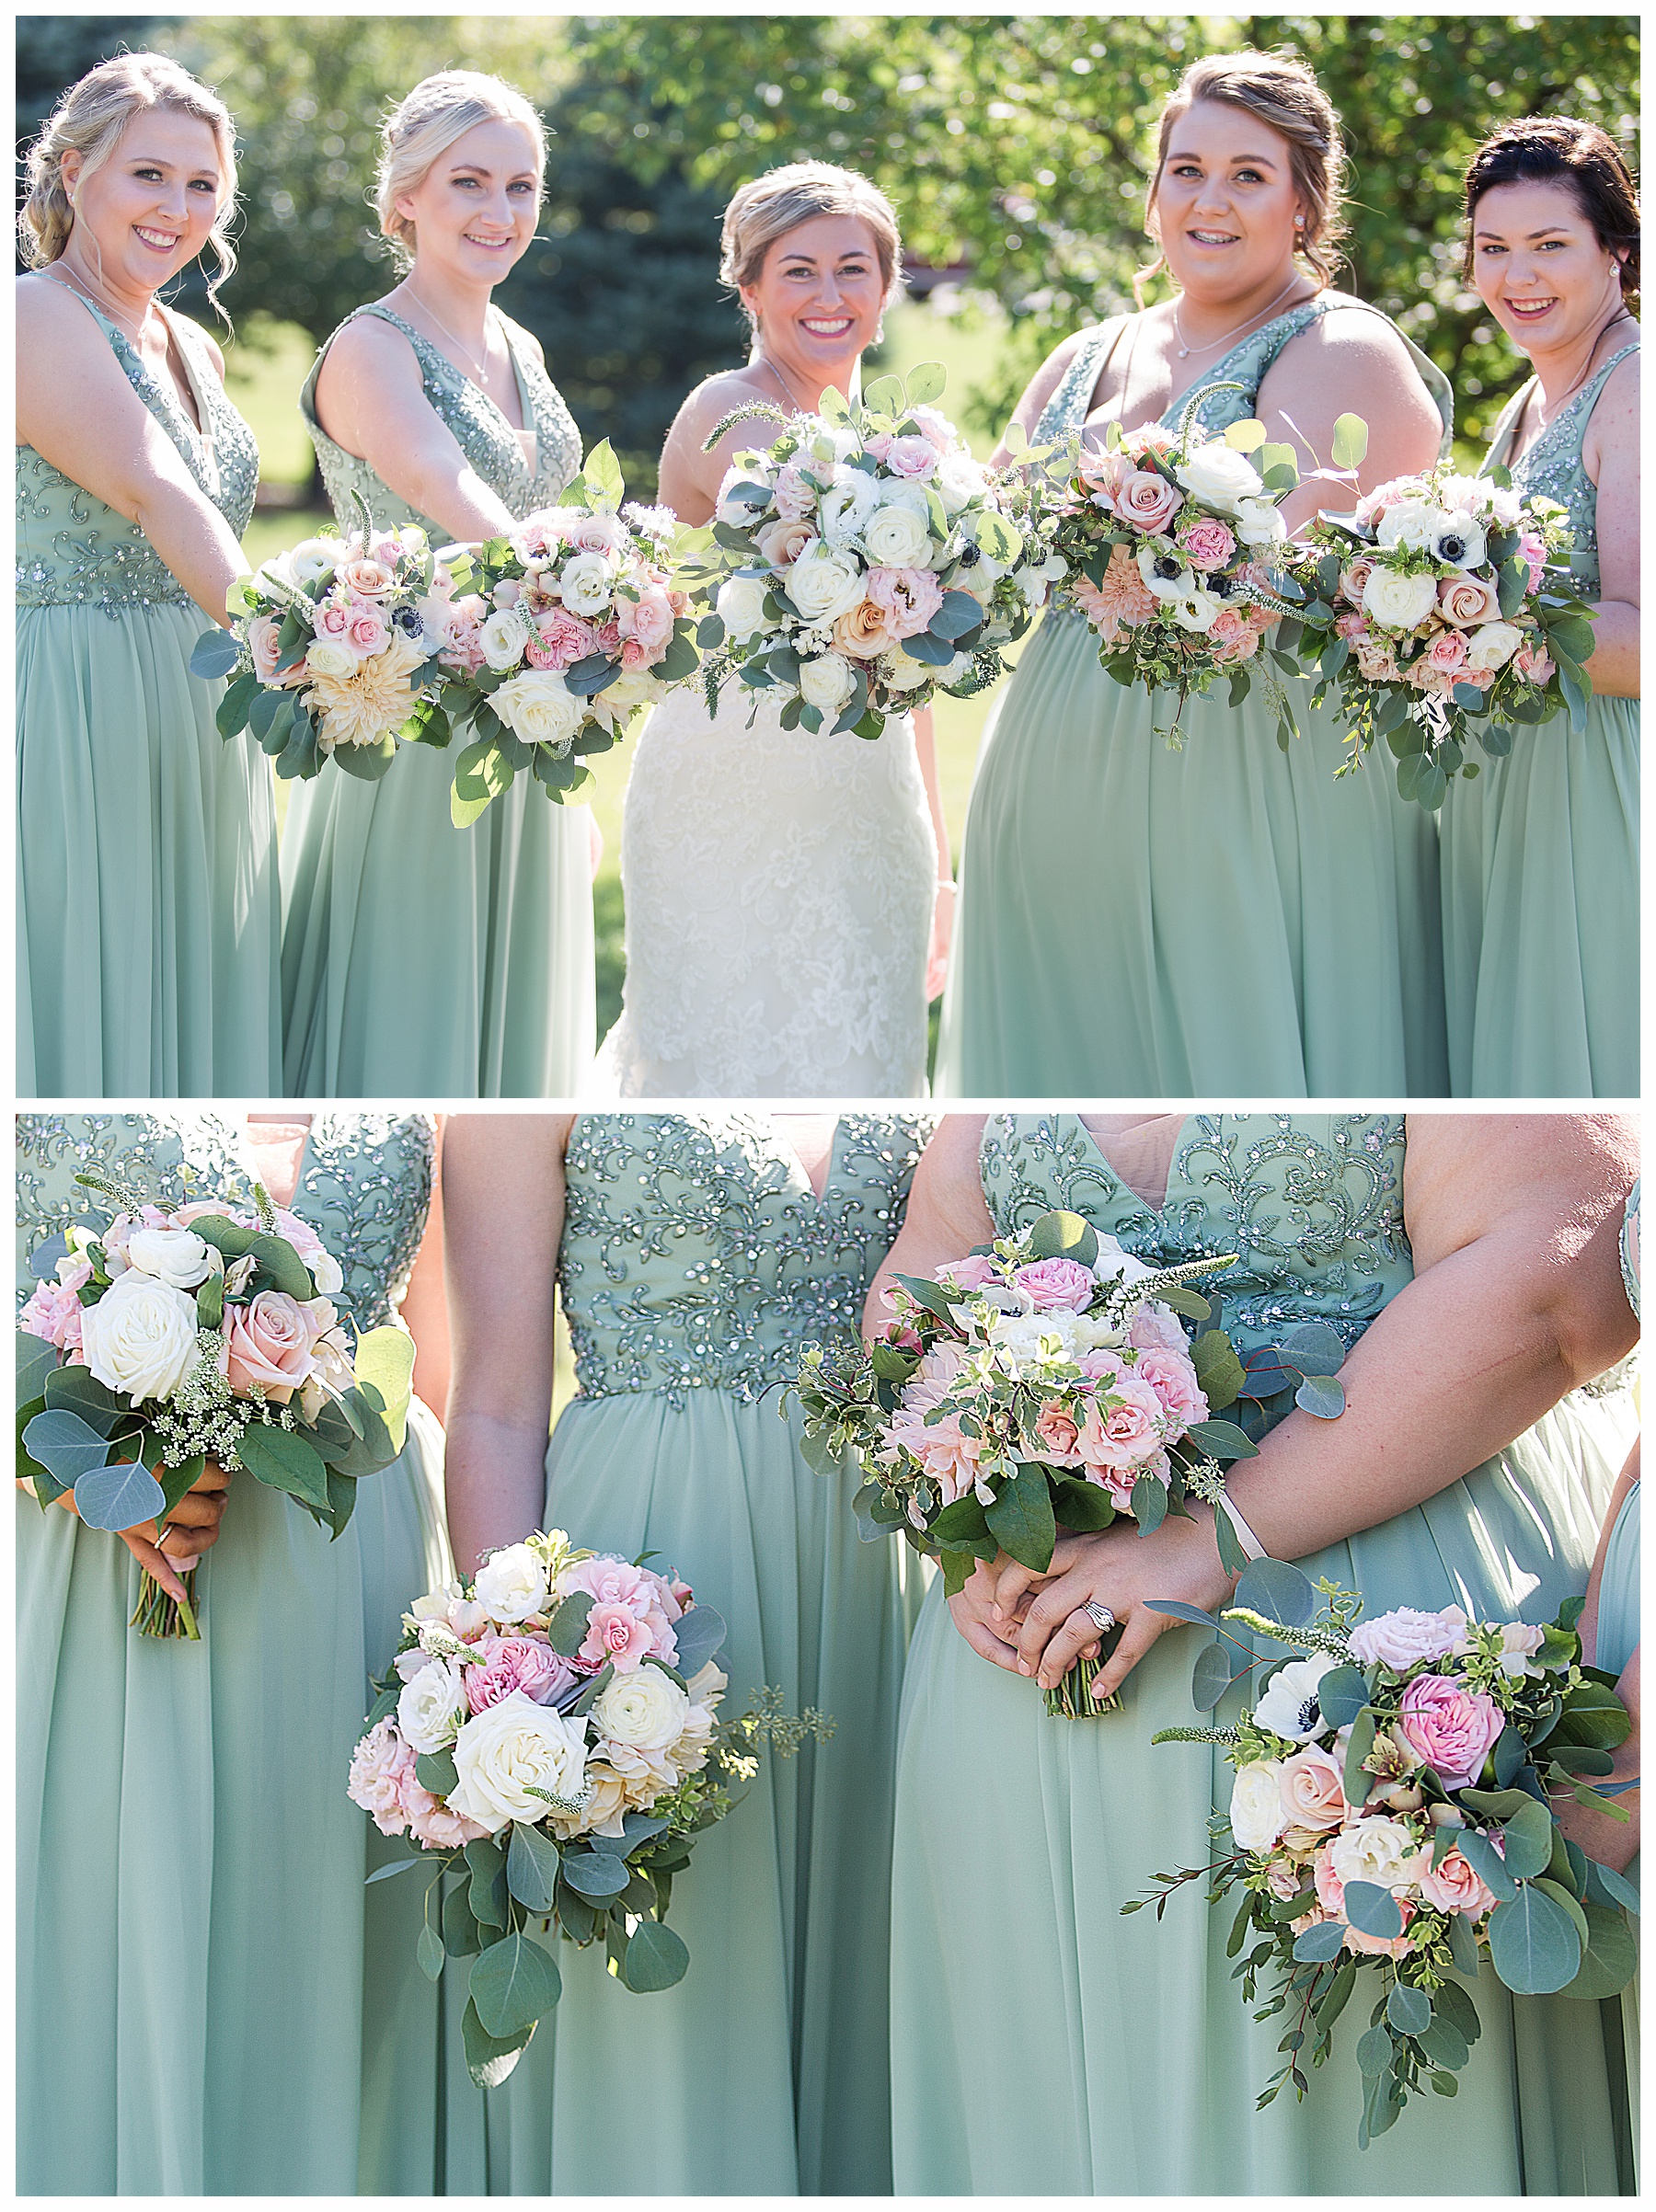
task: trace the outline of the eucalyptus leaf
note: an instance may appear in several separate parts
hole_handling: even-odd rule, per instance
[[[533,2024],[509,2038],[500,2039],[489,2036],[478,2015],[475,2002],[469,1997],[462,2019],[463,2046],[469,2075],[477,2085],[485,2089],[497,2087],[509,2077],[534,2032]]]
[[[698,1603],[687,1610],[673,1627],[678,1648],[678,1667],[683,1676],[692,1677],[718,1655],[724,1644],[728,1632],[725,1619],[711,1606]]]
[[[1344,1884],[1343,1907],[1348,1922],[1362,1932],[1381,1940],[1391,1940],[1402,1932],[1403,1921],[1397,1899],[1390,1891],[1375,1884],[1361,1881],[1353,1881]]]
[[[627,1988],[637,1993],[649,1993],[671,1988],[683,1979],[689,1964],[689,1951],[676,1932],[654,1919],[641,1919],[627,1942],[621,1969]]]
[[[1400,1982],[1395,1984],[1388,1994],[1386,2009],[1386,2021],[1400,2034],[1414,2036],[1421,2035],[1430,2026],[1433,2017],[1432,2000],[1425,1991]]]
[[[564,1882],[580,1895],[591,1900],[601,1900],[619,1896],[627,1886],[630,1876],[625,1862],[611,1851],[593,1850],[567,1851],[563,1856],[562,1872]]]
[[[1301,1627],[1310,1620],[1316,1607],[1316,1592],[1308,1578],[1290,1563],[1265,1558],[1252,1562],[1236,1588],[1236,1603],[1289,1628]]]
[[[469,1985],[470,2000],[485,2030],[495,2039],[509,2040],[526,2030],[557,2005],[561,1995],[561,1979],[557,1963],[546,1949],[521,1930],[513,1930],[481,1952],[472,1965]]]
[[[440,1979],[444,1966],[446,1954],[440,1935],[428,1924],[423,1924],[417,1941],[416,1951],[417,1961],[422,1972],[434,1983]]]
[[[73,1486],[80,1477],[107,1465],[111,1447],[107,1438],[74,1410],[49,1409],[35,1415],[24,1427],[22,1441],[27,1453],[63,1486]],[[96,1524],[104,1527],[132,1525],[123,1522]],[[135,1516],[140,1520],[152,1517],[147,1513]]]
[[[87,1526],[107,1530],[122,1530],[156,1518],[166,1507],[166,1496],[161,1484],[139,1461],[120,1461],[82,1474],[74,1485],[76,1513]]]
[[[1615,1995],[1628,1986],[1639,1970],[1639,1945],[1620,1912],[1589,1901],[1583,1910],[1589,1931],[1580,1971],[1567,1988],[1566,1994],[1576,1999],[1603,1999]]]
[[[1041,1467],[1025,1462],[1003,1482],[995,1502],[984,1510],[988,1529],[1010,1557],[1039,1573],[1044,1573],[1051,1564],[1056,1535],[1056,1524],[1047,1478]]]
[[[1581,1966],[1582,1946],[1576,1926],[1563,1906],[1532,1881],[1520,1885],[1516,1897],[1497,1906],[1489,1918],[1488,1933],[1491,1961],[1501,1980],[1517,1995],[1542,1995],[1564,1989],[1574,1977]]]

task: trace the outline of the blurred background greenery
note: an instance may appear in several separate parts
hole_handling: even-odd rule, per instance
[[[1638,111],[1637,16],[883,17],[18,16],[16,132],[25,146],[63,86],[106,54],[145,45],[171,52],[219,89],[236,118],[244,203],[227,347],[231,390],[259,435],[265,480],[247,549],[255,560],[312,527],[313,463],[293,401],[316,348],[351,309],[395,281],[368,204],[380,115],[421,75],[448,65],[497,70],[541,105],[553,129],[546,207],[535,243],[498,295],[535,333],[588,444],[610,437],[636,496],[650,496],[661,433],[688,388],[744,353],[745,325],[717,282],[719,216],[730,189],[763,168],[809,154],[857,166],[889,191],[903,221],[914,294],[889,315],[881,366],[945,363],[949,410],[984,451],[1040,355],[1067,331],[1131,304],[1131,273],[1147,258],[1141,216],[1155,114],[1183,67],[1202,52],[1249,45],[1292,48],[1315,67],[1341,116],[1351,156],[1348,287],[1390,312],[1455,382],[1462,456],[1475,459],[1496,412],[1524,370],[1459,278],[1459,174],[1473,146],[1501,120],[1558,111],[1598,121],[1630,146]],[[593,806],[606,839],[597,898],[601,1034],[618,1008],[621,976],[619,823],[627,748],[601,761]],[[941,702],[939,747],[950,832],[957,846],[986,702]],[[180,304],[209,316],[187,284]]]

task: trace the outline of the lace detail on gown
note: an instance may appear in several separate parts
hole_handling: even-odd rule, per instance
[[[622,845],[627,967],[624,1011],[599,1055],[595,1096],[914,1097],[926,1093],[926,1013],[925,977],[937,855],[908,720],[890,722],[880,740],[783,730],[776,705],[729,685],[710,723],[699,686],[690,683],[658,706],[638,739],[626,799]]]

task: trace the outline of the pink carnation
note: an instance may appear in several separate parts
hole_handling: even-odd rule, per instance
[[[1416,1676],[1403,1691],[1397,1729],[1413,1756],[1431,1767],[1446,1788],[1468,1787],[1476,1782],[1488,1755],[1505,1725],[1502,1713],[1487,1692],[1468,1691],[1461,1681],[1430,1673]]]
[[[1029,1299],[1035,1312],[1084,1312],[1099,1286],[1091,1268],[1064,1257],[1052,1257],[1018,1267],[1011,1280]]]
[[[579,1678],[575,1668],[546,1643],[531,1637],[501,1637],[486,1635],[477,1646],[483,1656],[482,1664],[466,1666],[463,1671],[469,1712],[477,1713],[518,1691],[537,1703],[547,1703]]]
[[[1141,1351],[1155,1348],[1186,1352],[1187,1341],[1180,1324],[1169,1309],[1153,1303],[1141,1306],[1133,1315],[1128,1326],[1128,1340],[1131,1345]]]
[[[1434,1662],[1455,1651],[1465,1640],[1468,1620],[1462,1608],[1453,1605],[1432,1613],[1403,1606],[1357,1624],[1350,1635],[1350,1649],[1359,1664],[1365,1667],[1378,1661],[1399,1674],[1424,1663]]]
[[[355,1747],[350,1764],[347,1793],[351,1801],[369,1813],[383,1834],[392,1836],[404,1834],[408,1820],[403,1800],[404,1779],[412,1782],[416,1755],[390,1720],[383,1720],[369,1730]]]
[[[908,567],[873,567],[868,572],[864,580],[865,596],[884,613],[886,629],[899,641],[924,633],[942,604],[942,589],[931,571]]]
[[[590,1667],[612,1663],[621,1671],[630,1671],[652,1653],[673,1665],[677,1659],[677,1644],[671,1625],[683,1610],[666,1582],[648,1570],[608,1556],[578,1563],[559,1579],[559,1599],[582,1590],[593,1597],[586,1634],[576,1656]]]

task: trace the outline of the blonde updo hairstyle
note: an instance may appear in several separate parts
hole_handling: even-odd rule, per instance
[[[1242,109],[1282,137],[1288,144],[1291,178],[1305,221],[1296,233],[1294,251],[1324,287],[1331,283],[1340,258],[1336,249],[1346,230],[1341,212],[1347,162],[1338,116],[1310,68],[1286,52],[1245,52],[1204,56],[1189,65],[1164,107],[1159,122],[1156,170],[1146,196],[1145,225],[1152,228],[1160,178],[1176,122],[1197,101],[1213,101]],[[1134,291],[1166,264],[1161,253],[1134,277]]]
[[[496,120],[523,123],[529,131],[535,147],[537,168],[545,175],[546,132],[540,115],[531,102],[514,87],[490,74],[462,70],[438,72],[417,85],[387,116],[383,125],[374,199],[382,231],[405,268],[411,266],[417,246],[415,223],[397,210],[397,197],[418,189],[443,153],[476,125]]]
[[[852,170],[818,160],[804,160],[776,168],[739,188],[723,213],[719,280],[734,289],[758,282],[769,247],[799,225],[822,215],[853,217],[865,223],[872,235],[887,306],[901,290],[902,245],[897,217],[888,199],[869,179]],[[756,331],[756,317],[742,301],[743,311]]]
[[[76,189],[111,157],[128,124],[141,112],[160,108],[184,113],[206,123],[213,135],[220,164],[220,189],[209,241],[217,257],[217,272],[208,280],[208,295],[223,315],[217,293],[236,265],[226,226],[234,212],[236,180],[233,122],[222,99],[169,57],[151,52],[120,54],[99,64],[67,88],[26,156],[26,193],[17,222],[22,258],[31,269],[43,269],[63,256],[75,218],[75,205],[62,178],[63,156],[72,150],[83,156]]]

